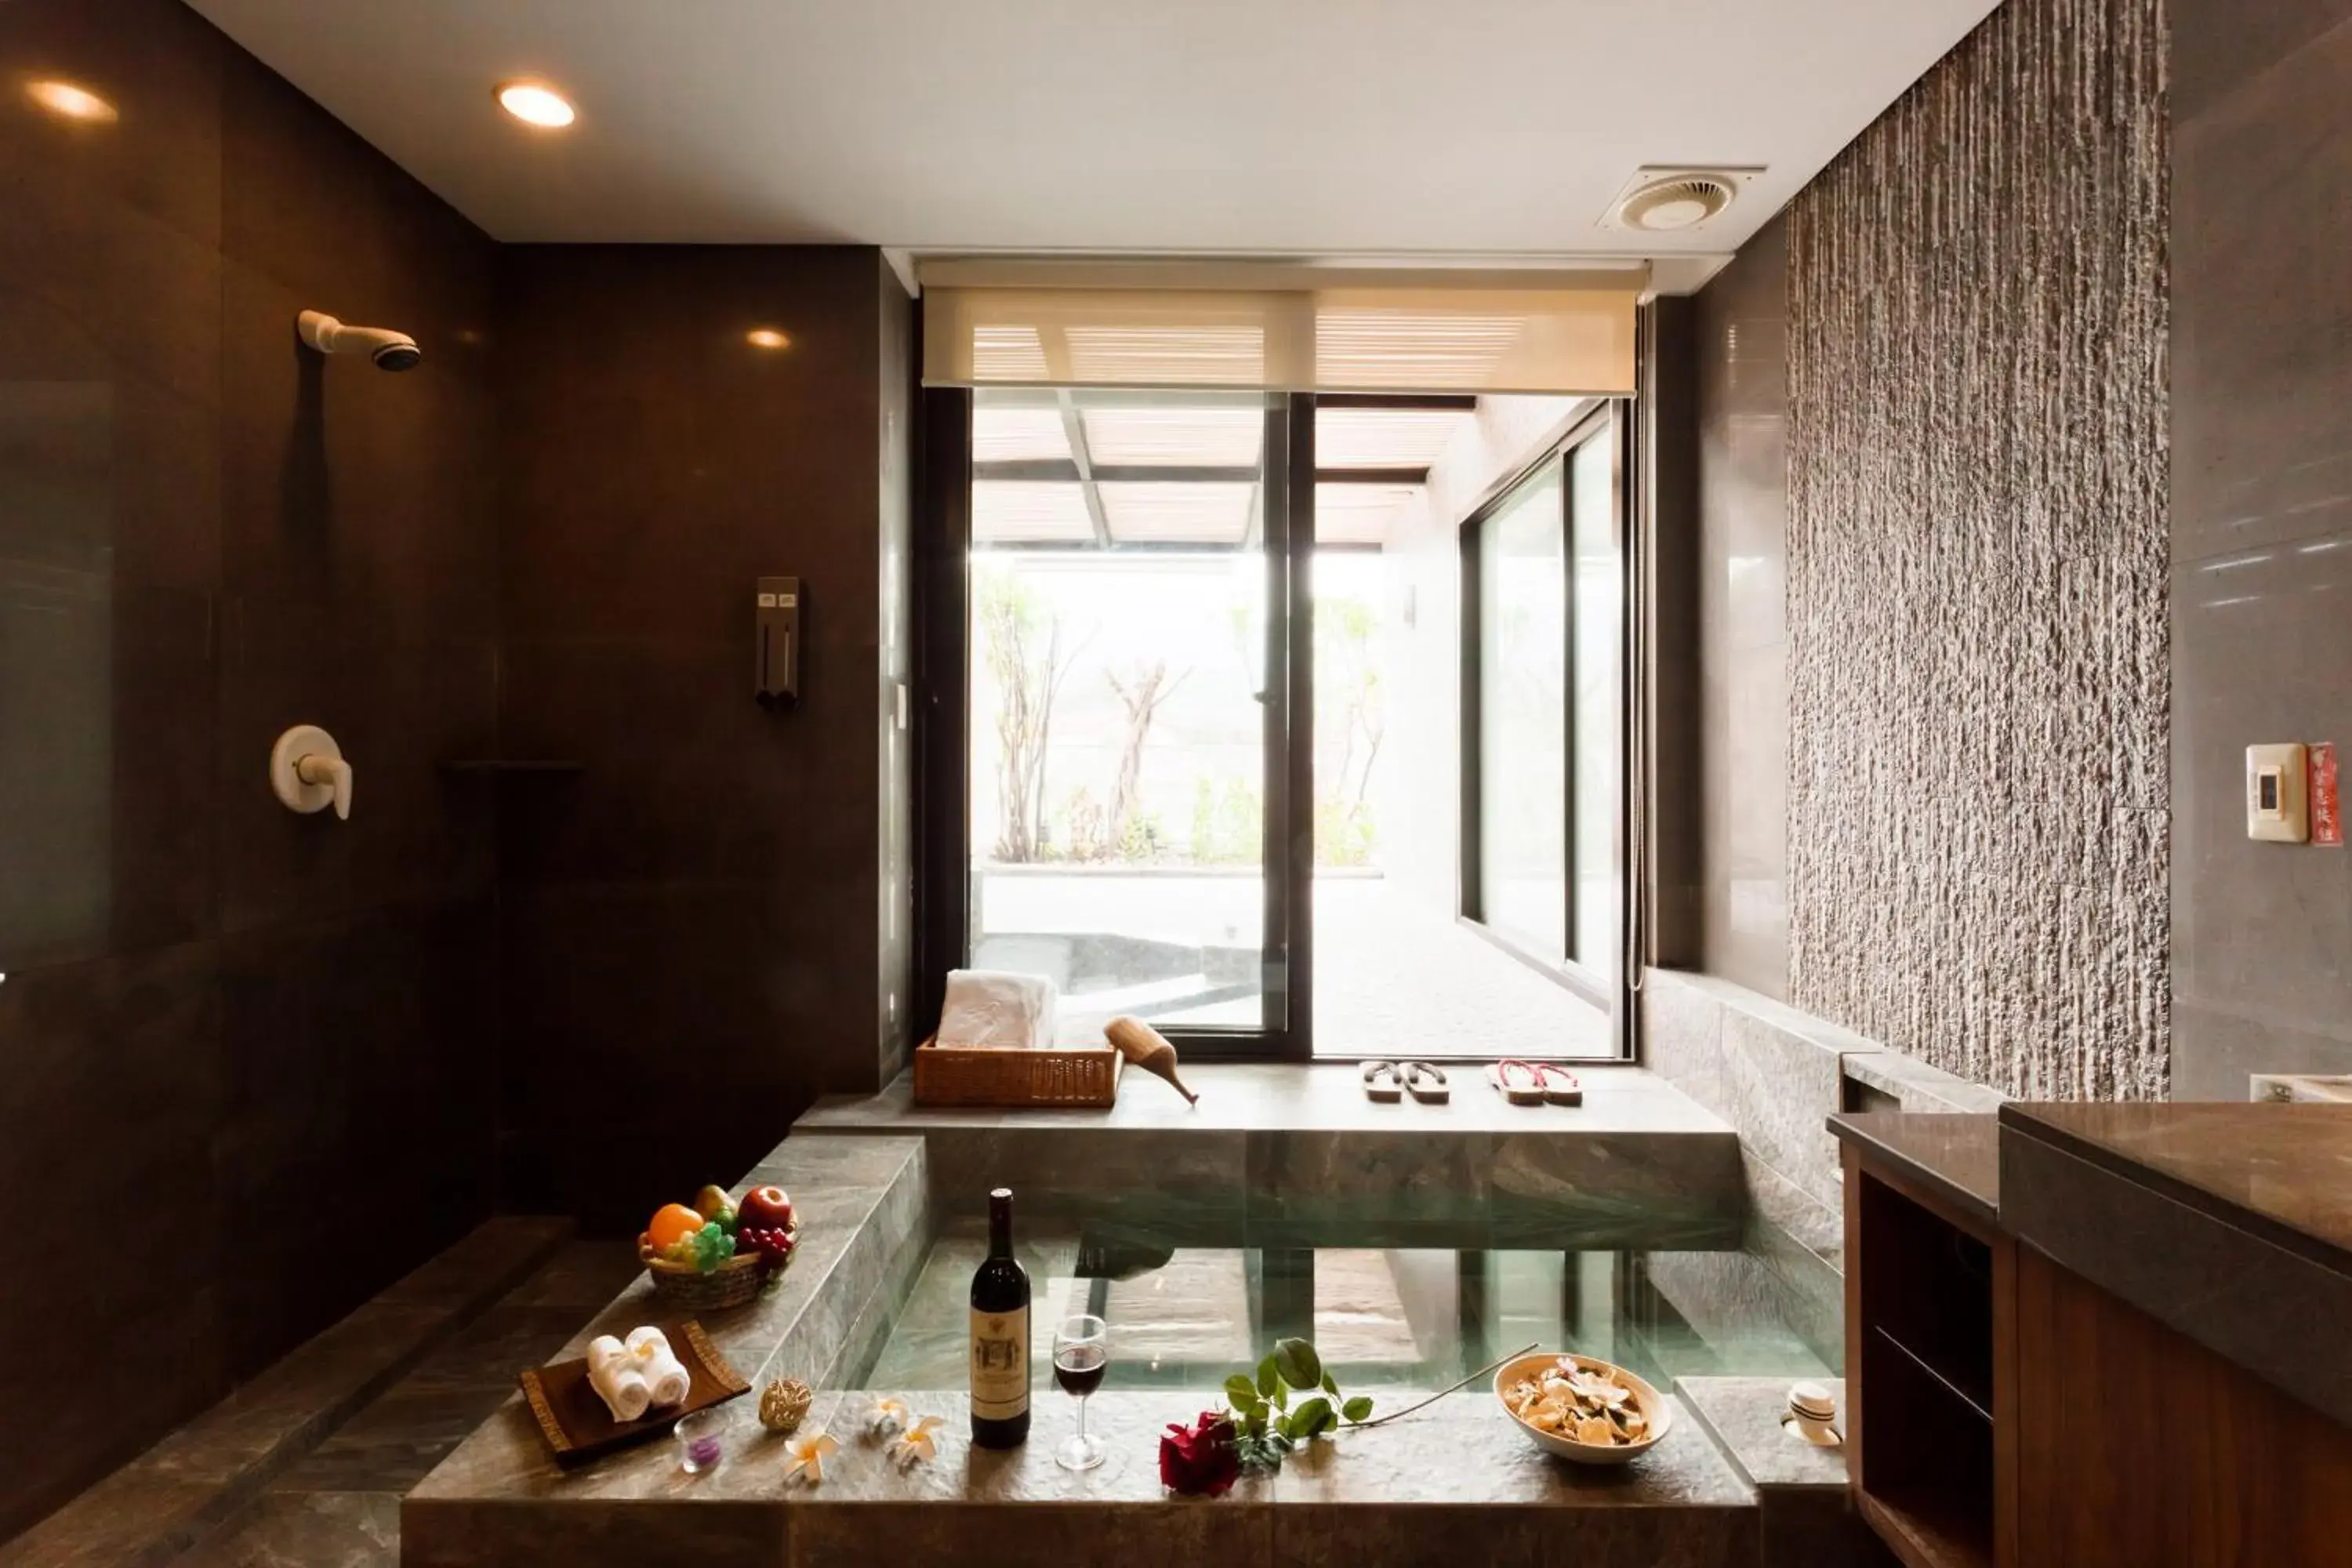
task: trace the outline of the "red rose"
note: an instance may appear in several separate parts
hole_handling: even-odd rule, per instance
[[[1240,1470],[1233,1424],[1226,1415],[1214,1411],[1202,1413],[1192,1428],[1171,1423],[1160,1444],[1160,1479],[1169,1490],[1186,1495],[1223,1496],[1234,1484]]]

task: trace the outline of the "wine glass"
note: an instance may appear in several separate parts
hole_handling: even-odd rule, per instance
[[[1102,1463],[1106,1452],[1102,1441],[1087,1434],[1086,1400],[1102,1383],[1108,1365],[1107,1322],[1099,1316],[1076,1313],[1063,1320],[1055,1333],[1052,1358],[1056,1383],[1078,1401],[1076,1432],[1055,1449],[1056,1463],[1072,1471],[1090,1470]]]

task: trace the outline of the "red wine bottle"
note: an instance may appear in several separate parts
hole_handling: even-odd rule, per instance
[[[974,1274],[971,1294],[970,1339],[970,1387],[972,1442],[982,1448],[1013,1448],[1025,1443],[1030,1423],[1030,1285],[1026,1275],[1014,1258],[1012,1242],[1012,1192],[1000,1187],[990,1194],[990,1252]]]

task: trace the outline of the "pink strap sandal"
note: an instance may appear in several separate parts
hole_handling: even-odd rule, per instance
[[[1549,1103],[1566,1106],[1580,1106],[1583,1097],[1580,1082],[1572,1072],[1552,1064],[1534,1064],[1534,1069],[1542,1091],[1542,1098]]]
[[[1517,1105],[1540,1105],[1545,1100],[1542,1077],[1535,1066],[1517,1058],[1502,1058],[1489,1067],[1486,1074],[1489,1082],[1510,1103]]]

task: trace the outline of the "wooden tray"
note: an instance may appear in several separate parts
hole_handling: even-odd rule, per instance
[[[667,1432],[679,1417],[747,1394],[750,1385],[711,1344],[696,1321],[657,1322],[690,1378],[689,1394],[681,1404],[650,1411],[634,1422],[618,1423],[590,1384],[584,1357],[523,1371],[518,1378],[537,1424],[559,1464],[569,1465]]]
[[[1124,1057],[1111,1047],[1043,1049],[947,1047],[937,1045],[935,1037],[925,1040],[913,1054],[913,1097],[916,1104],[929,1106],[1050,1107],[1108,1107],[1114,1105]]]

